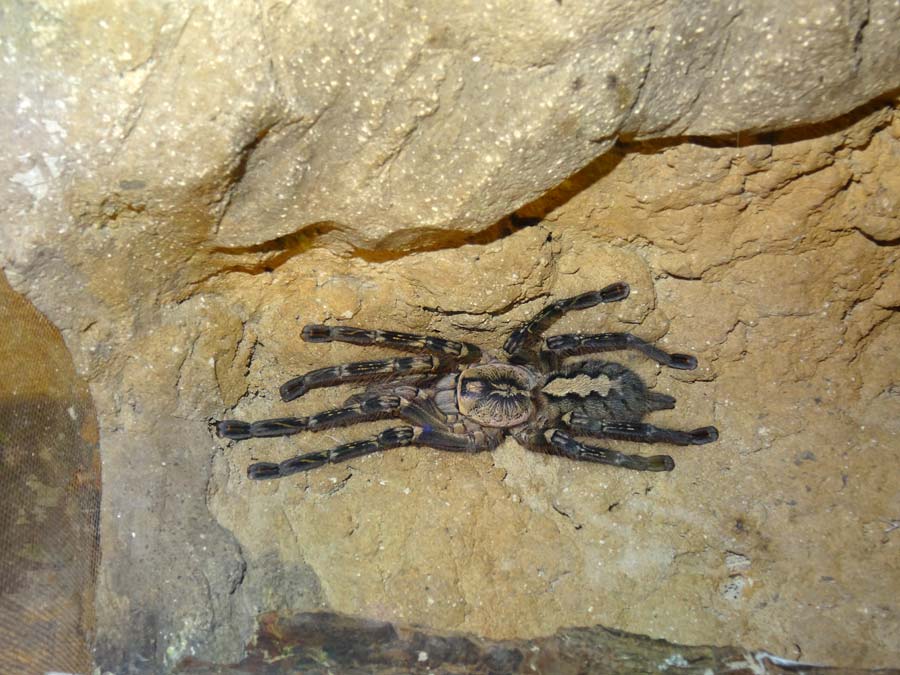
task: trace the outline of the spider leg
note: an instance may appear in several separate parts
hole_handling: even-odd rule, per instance
[[[371,361],[356,362],[314,370],[286,382],[279,389],[283,401],[290,401],[299,397],[314,388],[359,381],[382,376],[401,376],[436,372],[446,363],[431,355],[423,355]]]
[[[376,396],[362,397],[342,407],[305,417],[288,417],[269,419],[253,422],[248,422],[237,420],[224,420],[216,423],[217,434],[221,437],[237,440],[262,437],[288,436],[304,431],[316,431],[322,429],[368,421],[389,415],[400,410],[404,402],[399,396],[382,395]]]
[[[481,355],[481,349],[474,344],[449,340],[439,337],[381,330],[374,330],[345,326],[331,326],[311,324],[304,327],[301,337],[308,342],[345,342],[362,346],[383,346],[402,350],[425,351],[466,362],[477,360]]]
[[[248,477],[252,479],[263,479],[280,478],[319,467],[325,464],[343,461],[380,451],[409,445],[413,442],[416,432],[412,426],[403,426],[388,429],[369,439],[347,443],[328,450],[299,455],[279,463],[261,462],[251,464],[248,469]]]
[[[444,450],[473,452],[494,448],[500,441],[499,435],[489,435],[480,433],[458,434],[447,430],[426,425],[422,427],[405,426],[390,428],[369,439],[347,443],[328,450],[303,454],[278,463],[260,462],[252,464],[248,469],[248,477],[252,479],[263,479],[278,478],[313,469],[329,463],[335,463],[389,449],[412,445],[422,445]]]
[[[593,462],[612,465],[639,471],[671,471],[674,467],[674,462],[669,455],[643,456],[626,454],[605,448],[589,445],[582,443],[560,429],[548,429],[544,433],[546,439],[554,449],[564,456],[576,460]]]
[[[413,387],[405,387],[393,394],[375,395],[362,393],[350,397],[343,406],[305,417],[287,417],[248,422],[234,419],[219,421],[215,424],[218,436],[234,440],[245,440],[251,438],[288,436],[305,431],[314,431],[364,422],[391,416],[401,418],[410,423],[428,428],[446,426],[446,417],[427,398],[423,399],[421,391]]]
[[[617,282],[597,291],[592,291],[554,302],[543,309],[530,320],[512,332],[504,345],[504,351],[511,356],[529,351],[539,339],[542,332],[569,311],[585,309],[604,303],[619,301],[625,299],[631,291],[627,283]]]
[[[563,416],[563,420],[576,434],[602,438],[647,443],[669,443],[682,446],[691,445],[700,445],[713,442],[718,438],[717,428],[710,426],[698,428],[691,431],[686,431],[663,428],[644,423],[620,422],[606,422],[592,418],[582,412],[576,411]]]
[[[671,354],[629,333],[601,333],[588,335],[574,334],[566,334],[548,337],[545,342],[547,351],[559,357],[594,353],[598,352],[629,349],[639,351],[653,360],[661,364],[675,369],[692,370],[696,368],[698,362],[694,356],[676,353]]]
[[[486,433],[482,431],[467,433],[455,433],[449,430],[431,425],[424,425],[420,430],[416,440],[416,444],[449,451],[475,452],[491,450],[497,446],[503,438],[501,433]]]

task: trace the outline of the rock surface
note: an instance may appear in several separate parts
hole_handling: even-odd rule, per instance
[[[500,638],[547,636],[561,626],[602,624],[684,643],[748,645],[806,661],[875,666],[897,663],[898,604],[885,590],[898,587],[898,363],[900,122],[892,105],[879,102],[820,125],[900,85],[899,8],[889,2],[718,6],[701,16],[685,2],[580,5],[568,2],[464,10],[430,3],[416,22],[394,6],[260,3],[255,5],[13,4],[4,9],[0,121],[5,132],[0,262],[11,282],[60,327],[98,407],[104,475],[98,659],[115,673],[174,664],[185,656],[237,661],[261,611],[320,609]],[[379,351],[299,342],[302,324],[324,322],[434,332],[498,348],[509,329],[549,301],[622,279],[633,285],[628,302],[564,318],[554,330],[625,330],[699,356],[699,370],[672,374],[625,354],[621,360],[680,403],[655,421],[685,427],[717,424],[723,435],[715,446],[674,450],[675,473],[650,477],[530,454],[509,441],[491,455],[459,456],[411,447],[275,483],[250,483],[244,472],[251,459],[285,457],[369,433],[378,425],[230,447],[209,434],[209,418],[301,414],[339,403],[347,391],[326,390],[288,405],[277,400],[277,385],[303,370],[375,354]]]
[[[100,245],[105,230],[139,222],[147,233],[166,231],[169,250],[158,251],[165,270],[180,268],[179,248],[260,246],[284,236],[323,229],[356,248],[405,250],[445,238],[447,230],[477,232],[543,193],[607,150],[618,139],[749,133],[831,119],[900,85],[900,7],[887,0],[777,3],[611,2],[519,2],[473,5],[434,1],[405,7],[390,2],[342,4],[310,0],[279,3],[14,3],[4,10],[6,71],[3,115],[18,137],[9,151],[15,202],[42,202],[64,172],[73,227],[96,226]],[[39,236],[23,222],[18,248]]]
[[[896,246],[881,245],[857,225],[869,218],[870,203],[897,200],[871,167],[890,175],[900,169],[897,118],[884,109],[842,130],[801,140],[785,136],[735,149],[681,144],[647,153],[625,150],[606,161],[616,166],[549,214],[544,222],[494,241],[410,255],[375,265],[317,249],[251,279],[223,278],[218,294],[238,301],[220,310],[257,342],[252,351],[239,342],[225,358],[252,383],[235,414],[247,419],[308,413],[340,404],[348,389],[316,392],[288,405],[277,400],[278,383],[317,366],[373,356],[373,350],[299,342],[300,325],[320,321],[434,332],[499,348],[509,328],[547,302],[624,278],[634,286],[632,298],[604,312],[567,315],[553,330],[626,330],[699,355],[701,367],[692,373],[666,372],[627,354],[621,360],[680,401],[678,410],[656,415],[660,423],[691,428],[714,422],[723,433],[717,445],[673,452],[678,466],[671,476],[646,476],[533,455],[509,441],[491,455],[461,456],[420,449],[399,450],[274,483],[249,483],[243,472],[254,459],[278,459],[366,435],[388,422],[328,433],[241,443],[216,456],[210,487],[210,506],[252,560],[276,552],[288,566],[307,564],[315,571],[326,606],[345,612],[503,638],[546,635],[567,624],[600,623],[681,642],[761,645],[778,654],[817,662],[880,665],[896,662],[897,605],[883,594],[900,581],[896,552],[897,406],[898,357],[889,346],[898,339]],[[896,217],[887,239],[898,238]],[[548,203],[528,207],[541,214]]]

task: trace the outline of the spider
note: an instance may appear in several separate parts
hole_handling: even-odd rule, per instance
[[[416,445],[451,451],[473,452],[494,450],[508,434],[529,450],[560,455],[571,459],[612,465],[640,471],[671,471],[675,464],[669,455],[646,456],[627,454],[585,442],[584,437],[651,443],[699,445],[716,441],[719,432],[712,425],[688,431],[663,428],[642,422],[646,413],[675,407],[674,397],[650,391],[636,374],[620,364],[596,359],[573,360],[569,357],[619,350],[634,350],[667,367],[686,370],[697,368],[695,356],[668,353],[629,333],[565,334],[542,338],[543,331],[567,312],[626,299],[631,289],[625,282],[616,282],[598,291],[588,292],[550,304],[510,334],[500,356],[487,353],[474,344],[429,336],[345,326],[306,325],[301,334],[306,342],[345,342],[361,346],[382,346],[423,353],[413,356],[351,363],[314,370],[286,382],[279,390],[284,402],[299,398],[311,389],[355,382],[369,382],[364,391],[350,397],[341,407],[304,417],[284,417],[253,422],[226,420],[215,422],[218,436],[238,441],[251,438],[281,436],[342,426],[383,418],[398,418],[407,424],[386,429],[368,440],[354,441],[327,450],[297,455],[279,463],[257,462],[247,468],[250,479],[278,478],[392,448]]]

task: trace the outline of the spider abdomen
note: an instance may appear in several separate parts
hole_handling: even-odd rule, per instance
[[[461,414],[483,426],[509,428],[525,422],[531,417],[533,410],[531,391],[534,385],[533,377],[529,371],[521,367],[503,363],[491,363],[467,368],[459,374],[456,394],[458,409]]]

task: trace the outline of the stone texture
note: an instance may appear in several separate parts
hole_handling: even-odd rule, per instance
[[[689,1],[577,3],[512,2],[459,7],[458,3],[432,2],[405,8],[395,3],[336,4],[311,0],[293,3],[12,3],[4,11],[8,70],[5,115],[27,152],[12,151],[12,198],[39,203],[62,172],[70,186],[72,225],[87,223],[102,230],[140,221],[146,231],[178,221],[177,243],[249,248],[312,228],[324,228],[355,247],[401,250],[421,246],[449,229],[472,232],[484,228],[555,185],[609,148],[618,137],[642,138],[753,132],[829,119],[900,86],[900,7],[886,0],[698,5]],[[24,226],[14,251],[41,235]],[[174,246],[167,270],[183,265]]]
[[[0,262],[11,281],[59,326],[97,405],[104,475],[98,659],[116,673],[170,667],[184,657],[239,660],[260,611],[321,609],[501,638],[545,636],[562,626],[603,624],[681,642],[747,645],[810,661],[873,666],[897,663],[898,606],[888,591],[897,587],[897,344],[900,128],[894,107],[881,102],[817,126],[899,86],[896,3],[718,4],[701,15],[688,3],[566,3],[490,7],[423,6],[415,20],[392,5],[261,4],[12,3],[3,9]],[[422,449],[400,450],[275,484],[250,483],[243,473],[252,457],[282,457],[367,433],[376,425],[295,439],[224,446],[208,432],[207,420],[229,414],[266,417],[334,405],[347,392],[323,391],[288,406],[277,400],[277,385],[302,370],[360,357],[352,346],[302,344],[297,333],[304,322],[325,321],[435,332],[497,348],[510,327],[550,301],[623,278],[635,289],[627,303],[566,317],[555,330],[626,330],[699,355],[700,370],[673,374],[626,355],[622,360],[681,403],[656,421],[688,427],[715,422],[723,434],[717,445],[675,452],[676,472],[651,478],[529,454],[509,441],[491,455],[455,456]]]
[[[320,321],[432,331],[498,348],[511,326],[552,299],[627,278],[636,290],[630,299],[600,315],[588,311],[566,317],[553,330],[627,330],[700,355],[701,367],[693,373],[663,372],[633,356],[621,359],[680,400],[679,410],[656,415],[660,422],[692,428],[713,421],[723,433],[717,445],[674,452],[678,466],[670,478],[619,472],[529,454],[510,441],[490,455],[456,456],[420,449],[401,450],[275,483],[249,483],[243,471],[256,458],[285,458],[297,452],[298,438],[240,443],[215,459],[211,508],[249,553],[277,550],[284,561],[304,560],[316,571],[328,606],[340,611],[502,638],[545,635],[564,625],[599,623],[682,642],[759,645],[783,655],[817,662],[880,665],[896,662],[897,605],[883,593],[900,582],[896,556],[896,469],[898,357],[888,347],[896,338],[896,246],[883,246],[857,227],[884,186],[871,167],[892,175],[900,166],[896,116],[880,109],[833,133],[823,128],[801,140],[788,133],[742,147],[676,146],[627,148],[587,172],[590,185],[559,205],[557,194],[524,210],[547,215],[545,221],[492,242],[416,254],[374,265],[316,250],[253,279],[220,279],[229,298],[259,286],[259,319],[250,322],[253,334],[272,336],[255,350],[249,369],[250,393],[237,408],[238,417],[254,418],[306,413],[341,403],[348,390],[325,390],[290,404],[279,403],[275,386],[288,376],[324,364],[360,358],[360,350],[344,345],[307,345],[296,340],[300,324]],[[302,437],[302,448],[314,450],[370,433],[384,423]],[[896,239],[896,215],[887,238]],[[253,317],[242,305],[231,311]]]

